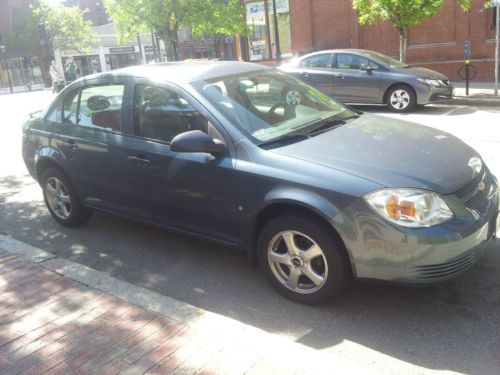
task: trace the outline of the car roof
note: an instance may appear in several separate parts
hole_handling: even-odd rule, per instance
[[[258,64],[230,61],[189,61],[187,62],[178,62],[162,63],[134,66],[119,69],[108,72],[95,74],[84,77],[88,80],[96,78],[117,77],[148,78],[154,80],[162,80],[174,83],[188,83],[200,80],[205,80],[235,74],[243,74],[247,72],[262,70],[271,68]]]
[[[325,50],[315,51],[300,57],[302,58],[307,56],[311,56],[316,54],[331,53],[356,53],[360,54],[376,52],[376,51],[369,50],[363,49],[328,49],[330,50]]]

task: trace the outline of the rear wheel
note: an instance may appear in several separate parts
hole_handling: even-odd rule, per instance
[[[258,242],[258,250],[259,263],[270,283],[277,291],[286,297],[295,301],[306,304],[318,304],[330,301],[344,290],[350,278],[348,263],[341,248],[326,226],[313,218],[290,215],[281,215],[268,222],[261,231]]]
[[[87,221],[91,215],[92,211],[88,208],[83,206],[77,194],[75,189],[68,178],[63,172],[56,168],[49,168],[42,174],[42,186],[45,203],[49,211],[55,220],[61,224],[68,227],[75,227]]]
[[[416,95],[414,91],[410,86],[404,85],[396,85],[389,90],[386,97],[386,103],[392,111],[397,112],[407,112],[411,111],[415,108],[416,104]]]

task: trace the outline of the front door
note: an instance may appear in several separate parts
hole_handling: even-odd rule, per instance
[[[381,90],[381,74],[383,74],[379,65],[364,57],[355,54],[345,53],[336,53],[335,57],[333,74],[335,78],[334,89],[334,96],[343,102],[364,103],[377,103],[380,99],[382,95]],[[372,70],[366,70],[365,66],[370,66]]]
[[[204,153],[177,153],[170,150],[170,142],[178,134],[192,130],[201,130],[213,137],[225,141],[220,133],[197,108],[195,103],[177,89],[155,84],[136,84],[134,91],[134,108],[133,112],[134,134],[130,135],[125,143],[123,158],[126,162],[124,181],[129,197],[129,207],[140,219],[232,243],[236,241],[236,231],[234,217],[236,213],[234,198],[233,169],[235,161],[229,153],[225,156],[214,157]]]
[[[295,70],[294,75],[305,82],[326,94],[330,96],[334,95],[334,75],[332,69],[332,53],[323,53],[321,54],[317,54],[302,60],[299,67]]]

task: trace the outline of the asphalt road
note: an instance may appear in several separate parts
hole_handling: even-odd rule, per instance
[[[20,123],[27,112],[42,106],[50,100],[50,92],[0,95],[0,112],[2,116],[2,132],[0,138],[0,231],[61,256],[108,273],[116,277],[283,336],[338,357],[346,358],[374,371],[386,374],[416,374],[436,372],[443,373],[500,374],[500,245],[499,241],[475,267],[456,280],[429,288],[408,288],[360,283],[353,284],[342,298],[327,306],[317,307],[302,306],[283,299],[266,283],[258,268],[250,268],[244,255],[235,251],[207,244],[105,214],[96,213],[86,225],[75,229],[63,228],[52,220],[43,203],[40,188],[27,174],[20,155]],[[393,116],[439,128],[454,134],[473,146],[481,153],[492,170],[500,177],[500,108],[483,108],[428,106],[408,115],[395,115],[380,107],[364,107],[360,109],[386,116]],[[290,358],[284,360],[297,361],[301,358]]]

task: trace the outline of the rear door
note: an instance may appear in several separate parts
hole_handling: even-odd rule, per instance
[[[120,191],[119,179],[120,175],[120,164],[117,158],[122,142],[122,126],[123,98],[125,86],[124,82],[118,81],[107,83],[99,83],[82,86],[68,93],[63,100],[61,119],[55,132],[53,143],[66,159],[77,186],[87,204],[106,209],[116,210],[119,206],[124,204]]]
[[[382,95],[381,87],[384,86],[382,82],[384,74],[383,67],[369,59],[359,55],[350,53],[336,53],[334,57],[334,96],[344,102],[375,103],[380,102]],[[373,69],[370,71],[362,68],[368,66]]]

